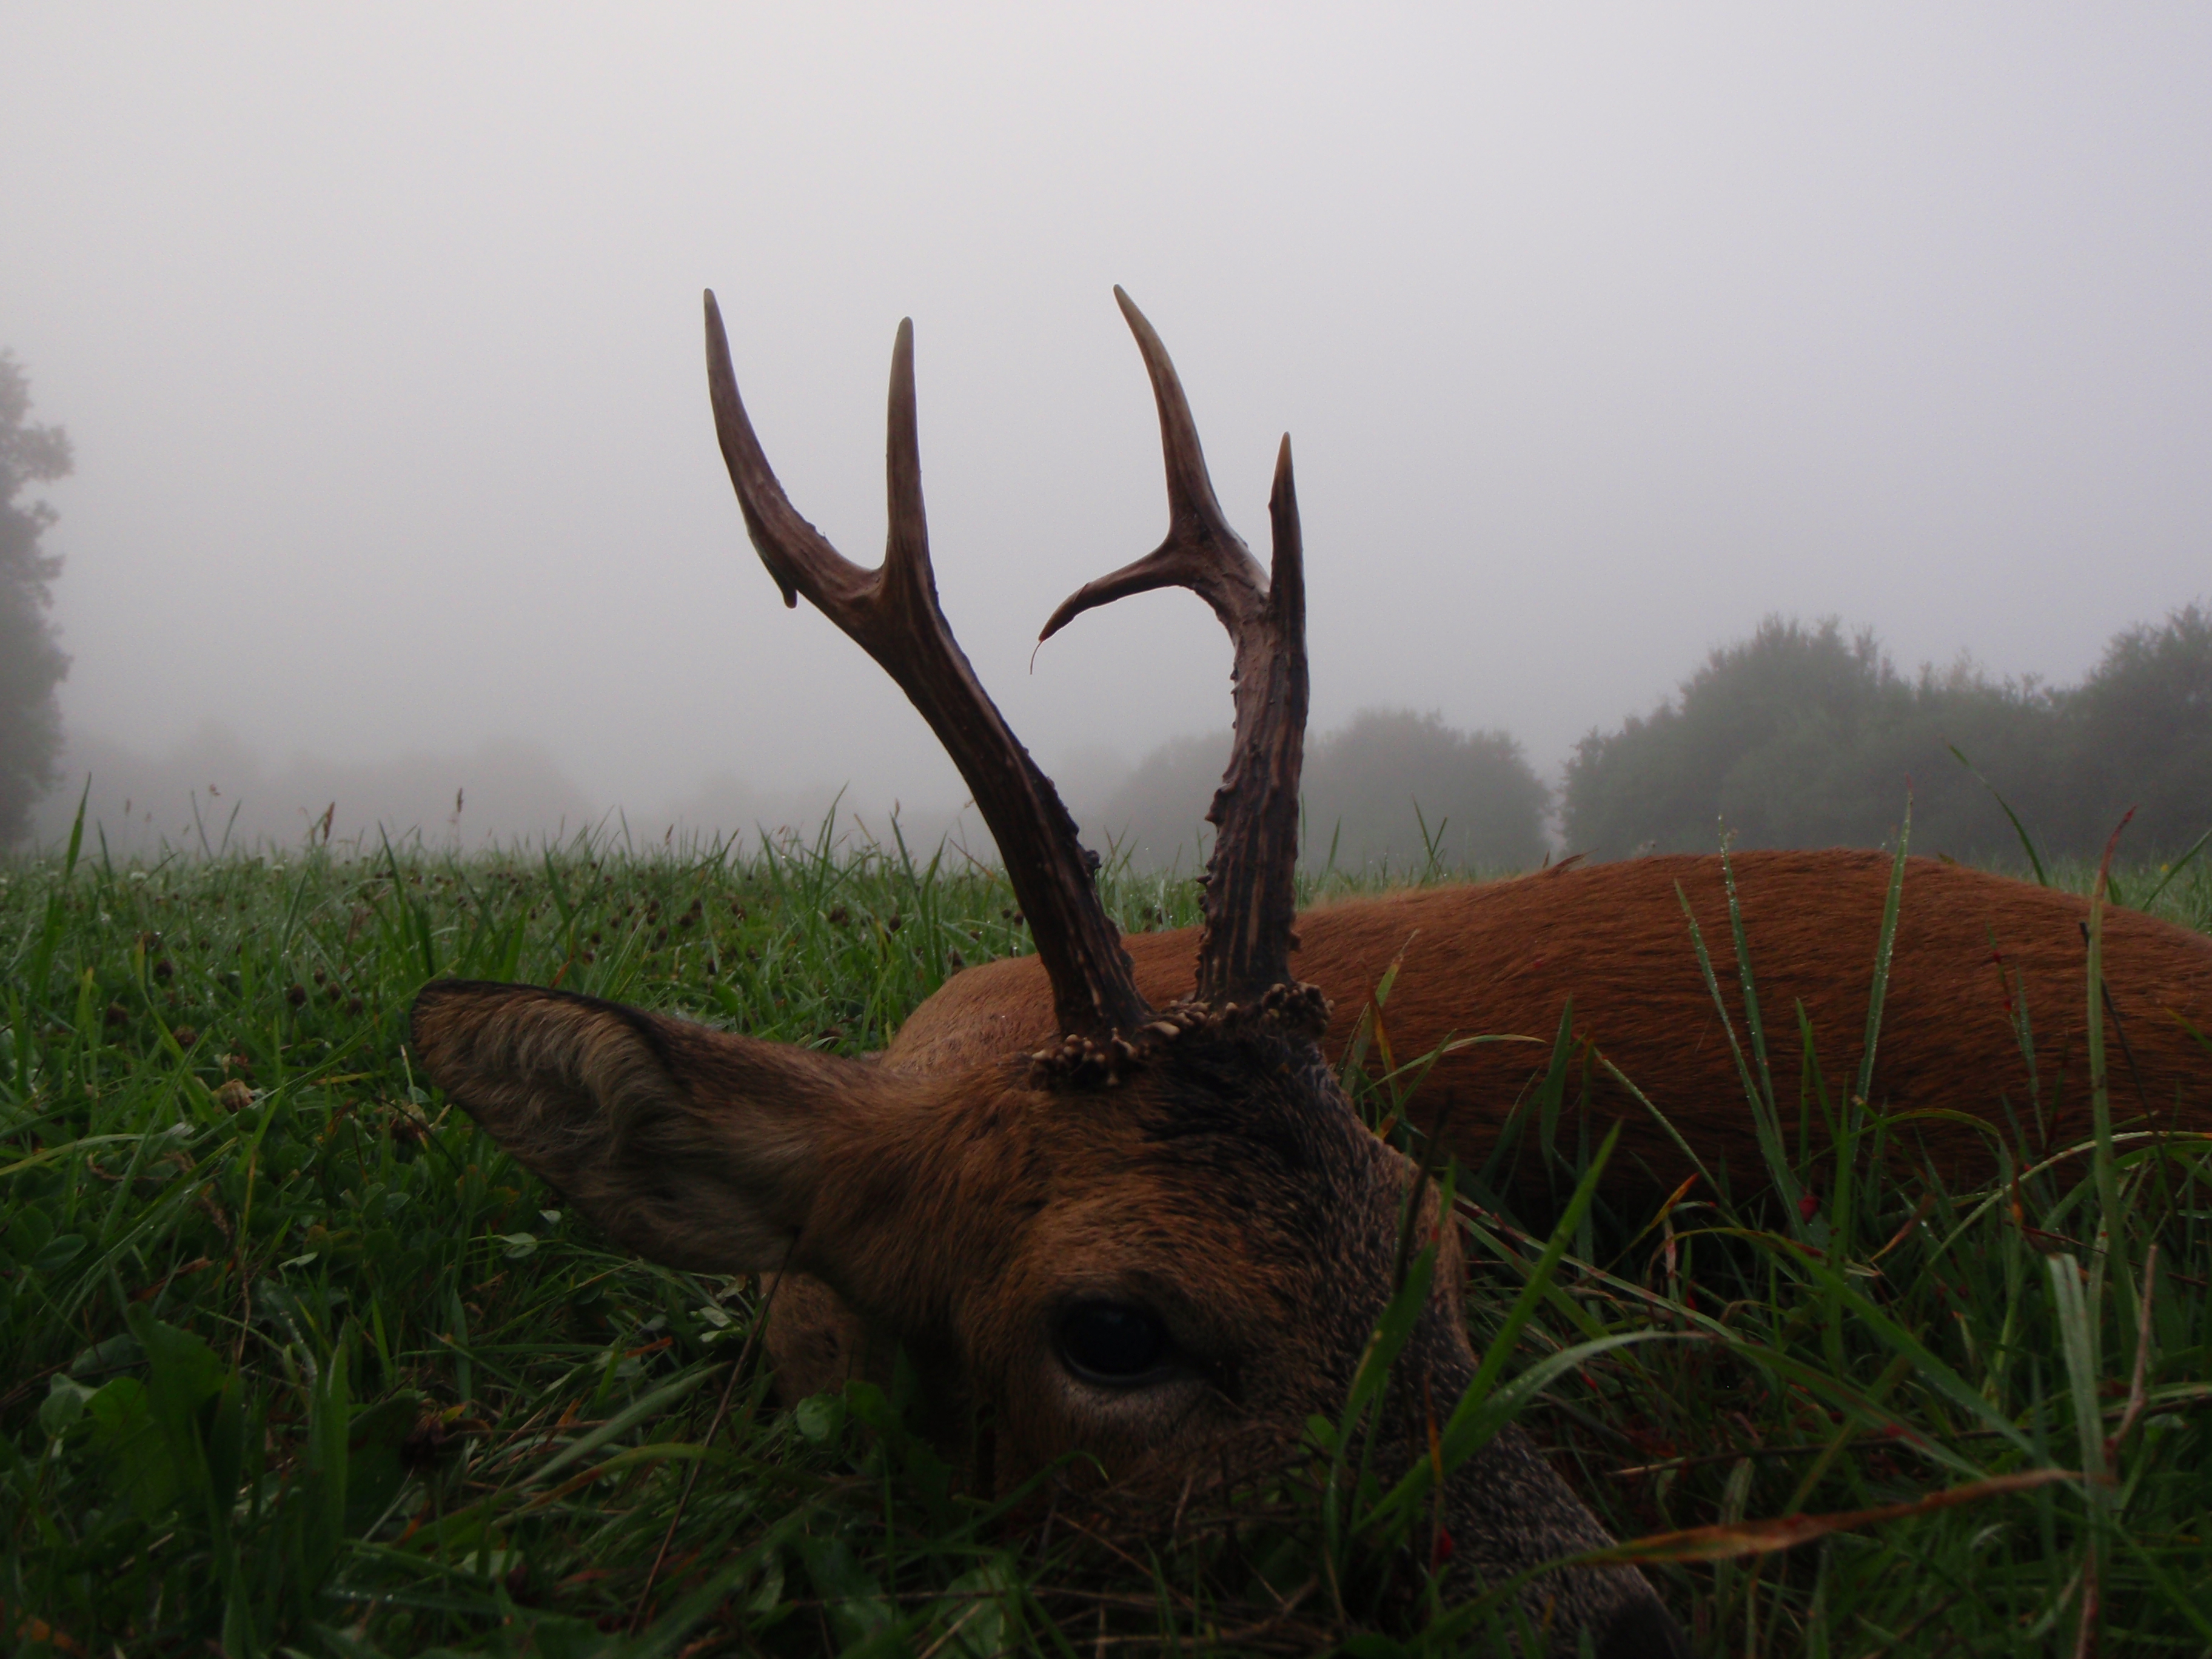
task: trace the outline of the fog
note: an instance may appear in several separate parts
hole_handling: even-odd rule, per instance
[[[798,816],[826,801],[946,817],[963,792],[923,726],[881,673],[811,610],[787,613],[750,549],[714,445],[702,368],[700,289],[716,289],[762,441],[799,507],[862,563],[880,556],[884,381],[897,319],[915,319],[923,464],[943,604],[983,680],[1038,757],[1090,793],[1167,738],[1226,726],[1228,647],[1187,593],[1124,601],[1030,651],[1060,597],[1155,544],[1165,522],[1152,402],[1109,288],[1125,284],[1176,353],[1227,512],[1261,547],[1274,444],[1293,434],[1309,568],[1315,727],[1382,705],[1511,732],[1548,777],[1580,734],[1650,707],[1716,646],[1776,611],[1872,626],[1902,664],[1972,654],[1996,674],[2078,678],[2113,632],[2212,588],[2212,11],[2019,5],[1999,8],[11,8],[0,333],[76,447],[76,477],[52,488],[72,780],[46,804],[65,819],[88,770],[155,788],[163,832],[245,792],[285,835],[325,807],[435,830]]]

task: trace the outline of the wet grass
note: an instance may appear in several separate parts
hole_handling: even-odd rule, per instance
[[[568,848],[459,859],[375,846],[116,866],[92,855],[0,863],[0,1640],[27,1654],[868,1653],[1457,1652],[1495,1638],[1494,1608],[1445,1606],[1426,1590],[1436,1550],[1418,1490],[1382,1492],[1341,1455],[1358,1424],[1316,1425],[1312,1459],[1264,1490],[1208,1493],[1153,1529],[963,1495],[884,1394],[864,1385],[784,1410],[768,1395],[752,1283],[674,1273],[614,1253],[410,1072],[404,1012],[422,981],[441,973],[549,982],[849,1054],[872,1050],[952,970],[1027,945],[1004,883],[961,860],[829,841],[762,849]],[[1749,1096],[1775,1122],[1768,1187],[1806,1202],[1732,1198],[1724,1173],[1662,1210],[1570,1204],[1559,1230],[1524,1231],[1501,1198],[1515,1158],[1552,1158],[1562,1195],[1587,1186],[1607,1126],[1582,1120],[1565,1048],[1498,1163],[1456,1176],[1477,1350],[1497,1357],[1476,1397],[1441,1410],[1447,1462],[1516,1411],[1622,1538],[1657,1537],[1642,1553],[1702,1653],[1971,1654],[2212,1650],[2212,1205],[2201,1143],[2128,1139],[2125,1116],[2078,1158],[2020,1157],[1986,1191],[1897,1175],[1878,1143],[1908,1131],[1851,1103],[1855,1079],[1801,1092],[1796,1039],[1768,1018],[1771,1086],[1747,1066]],[[1132,928],[1194,921],[1190,883],[1109,878],[1109,906]],[[1362,1104],[1392,1134],[1418,1061],[1384,1077],[1370,1045],[1343,1060]],[[2212,921],[2212,884],[2197,868],[2160,891],[2156,908],[2191,926]],[[1800,1112],[1848,1152],[1814,1181]],[[1888,1516],[1831,1530],[1778,1518],[1887,1510]],[[1743,987],[1715,985],[1748,1043]],[[2147,896],[2160,872],[2128,870],[2121,896]]]

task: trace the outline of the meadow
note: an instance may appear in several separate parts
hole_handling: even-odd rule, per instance
[[[779,1403],[761,1358],[757,1284],[664,1270],[613,1251],[410,1069],[405,1011],[421,983],[440,975],[550,982],[847,1054],[872,1050],[951,972],[1028,945],[1004,880],[952,852],[837,839],[634,848],[616,838],[462,857],[380,844],[112,862],[93,844],[0,866],[0,1644],[25,1655],[801,1654],[1442,1653],[1485,1650],[1510,1628],[1503,1601],[1445,1602],[1406,1492],[1382,1490],[1356,1457],[1359,1401],[1264,1489],[1212,1492],[1168,1517],[1061,1502],[1058,1485],[976,1498],[906,1426],[899,1386]],[[2024,1086],[1990,1185],[1962,1191],[1911,1169],[1911,1127],[1851,1101],[1880,1091],[1807,1063],[1796,1028],[1747,1024],[1741,987],[1717,980],[1714,993],[1776,1081],[1747,1070],[1745,1109],[1767,1115],[1774,1157],[1823,1197],[1780,1213],[1767,1171],[1721,1170],[1668,1205],[1625,1212],[1591,1195],[1607,1125],[1584,1117],[1565,1038],[1492,1159],[1448,1172],[1472,1263],[1468,1311],[1484,1375],[1448,1415],[1468,1437],[1516,1414],[1648,1569],[1703,1655],[2212,1653],[2212,1195],[2200,1140],[2132,1139],[2118,1084],[2089,1146],[2046,1150]],[[1376,1129],[1422,1153],[1402,1110],[1421,1060],[1359,1041],[1336,1061]],[[2197,866],[2115,872],[2113,896],[2212,927],[2212,881]],[[1108,907],[1131,930],[1194,922],[1193,884],[1109,869]],[[1534,1225],[1503,1197],[1518,1159],[1549,1165],[1560,1207]]]

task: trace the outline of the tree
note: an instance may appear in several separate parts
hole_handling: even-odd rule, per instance
[[[40,551],[40,537],[58,516],[45,500],[19,504],[17,497],[27,484],[57,481],[72,471],[71,444],[61,427],[31,424],[29,382],[12,353],[0,349],[0,845],[22,836],[33,802],[58,780],[56,763],[61,744],[60,715],[54,690],[66,673],[70,659],[59,648],[47,613],[51,602],[50,584],[60,570],[60,557]]]
[[[1751,757],[1765,755],[1789,766],[1806,742],[1825,752],[1863,724],[1867,710],[1895,688],[1899,677],[1868,632],[1847,638],[1832,618],[1814,626],[1770,616],[1750,639],[1714,650],[1678,696],[1644,719],[1630,717],[1620,732],[1585,736],[1568,764],[1563,804],[1564,827],[1569,848],[1613,858],[1641,850],[1705,852],[1717,846],[1722,813],[1765,815],[1767,791],[1752,788],[1743,764]],[[1762,823],[1747,844],[1763,843]]]
[[[2129,836],[2133,850],[2176,853],[2212,825],[2212,609],[2192,603],[2170,614],[2162,625],[2139,625],[2115,636],[2098,665],[2069,699],[2075,725],[2075,771],[2091,818],[2075,831],[2085,851],[2094,850],[2130,805],[2138,810]]]
[[[1370,708],[1358,713],[1346,728],[1308,740],[1303,775],[1303,860],[1316,868],[1334,854],[1337,868],[1356,872],[1385,861],[1397,871],[1422,870],[1432,858],[1443,867],[1530,866],[1543,857],[1550,793],[1513,738],[1499,731],[1464,732],[1448,726],[1438,714]],[[1153,752],[1096,809],[1078,811],[1089,832],[1146,870],[1202,867],[1207,835],[1200,821],[1218,787],[1231,743],[1225,733],[1174,739]]]
[[[1740,847],[1879,846],[1893,836],[1911,788],[1916,848],[1985,860],[2020,856],[2012,826],[1982,781],[1999,790],[2049,851],[2078,848],[2081,777],[2064,762],[2068,697],[2030,684],[1994,683],[1969,663],[1909,679],[1898,673],[1868,632],[1847,638],[1832,619],[1813,626],[1769,617],[1751,638],[1714,652],[1675,700],[1614,732],[1586,736],[1568,765],[1563,811],[1568,848],[1613,858],[1638,851],[1708,852],[1717,848],[1724,825]],[[1963,753],[1980,776],[1958,764]]]
[[[1305,859],[1316,866],[1334,851],[1338,868],[1355,871],[1387,860],[1396,868],[1420,870],[1432,855],[1443,867],[1534,866],[1547,850],[1543,827],[1552,793],[1528,762],[1519,743],[1503,731],[1463,732],[1447,726],[1439,714],[1370,708],[1356,714],[1349,726],[1312,744],[1304,771]]]

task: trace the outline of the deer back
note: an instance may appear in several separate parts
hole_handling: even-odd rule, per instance
[[[1513,1036],[1530,1041],[1457,1046],[1427,1074],[1413,1109],[1425,1121],[1452,1101],[1447,1133],[1457,1155],[1478,1165],[1545,1067],[1571,1000],[1579,1087],[1586,1076],[1595,1109],[1625,1119],[1623,1146],[1609,1172],[1613,1189],[1674,1185],[1691,1172],[1680,1146],[1599,1061],[1617,1066],[1707,1165],[1756,1181],[1762,1166],[1735,1054],[1695,953],[1689,918],[1694,915],[1746,1058],[1750,1042],[1720,857],[1660,856],[1333,902],[1300,914],[1294,969],[1331,999],[1328,1051],[1341,1054],[1386,973],[1398,965],[1381,1018],[1394,1055],[1402,1062],[1471,1036]],[[1933,859],[1908,860],[1876,1045],[1870,1104],[1912,1114],[1892,1144],[1916,1162],[1923,1150],[1949,1180],[1984,1182],[1997,1171],[1996,1140],[2014,1139],[2008,1108],[2036,1153],[2081,1142],[2089,1133],[2086,899]],[[1795,1115],[1802,1048],[1796,1010],[1802,1007],[1832,1098],[1839,1103],[1856,1082],[1893,863],[1886,854],[1833,850],[1739,852],[1730,861],[1777,1090]],[[2212,1131],[2212,937],[2109,905],[2101,921],[2109,1083],[2116,1120],[2127,1126]],[[919,1008],[896,1034],[884,1060],[901,1069],[1034,1037],[1050,1020],[1036,967],[1016,957],[963,971]],[[1193,932],[1132,935],[1126,940],[1143,993],[1165,998],[1189,981]]]

